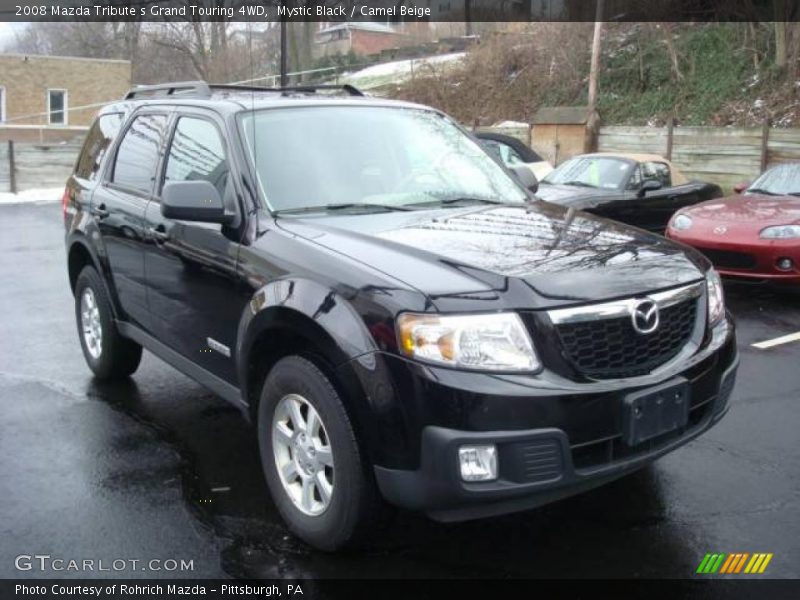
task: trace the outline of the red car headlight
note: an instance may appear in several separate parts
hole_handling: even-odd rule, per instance
[[[670,224],[671,228],[677,231],[682,231],[690,229],[693,223],[692,218],[684,214],[679,214],[675,216]]]
[[[771,226],[761,230],[759,237],[763,239],[791,239],[800,238],[800,225],[782,225],[778,226]]]

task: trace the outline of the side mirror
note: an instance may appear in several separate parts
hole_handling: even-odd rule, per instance
[[[750,182],[742,182],[738,184],[737,184],[733,187],[733,191],[737,194],[741,194],[742,193],[750,186]]]
[[[230,216],[226,214],[223,201],[217,189],[207,181],[181,181],[166,183],[162,191],[161,200],[161,211],[163,216],[170,219],[216,223],[224,224],[230,222]]]
[[[657,180],[653,179],[649,179],[644,181],[638,191],[638,197],[644,197],[647,192],[659,190],[663,187],[661,182]]]
[[[525,188],[534,193],[538,190],[538,180],[530,168],[524,165],[510,166],[509,168],[518,180]]]

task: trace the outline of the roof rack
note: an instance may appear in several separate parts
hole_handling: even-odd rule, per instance
[[[189,81],[185,82],[174,82],[155,85],[137,86],[131,89],[123,99],[130,100],[145,97],[188,95],[203,97],[210,97],[214,90],[277,93],[281,94],[298,93],[313,94],[319,91],[340,91],[352,96],[364,96],[363,92],[349,84],[335,85],[328,84],[292,86],[288,87],[270,87],[250,86],[231,84],[209,84],[203,81]]]
[[[203,81],[187,81],[185,82],[178,82],[150,85],[135,86],[125,95],[124,99],[129,100],[137,98],[141,96],[170,96],[188,94],[192,94],[202,96],[211,96],[211,91],[207,83]]]

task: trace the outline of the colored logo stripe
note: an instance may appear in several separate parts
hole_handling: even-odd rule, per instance
[[[773,553],[733,553],[729,554],[721,553],[706,553],[696,571],[699,574],[737,574],[743,572],[749,574],[760,574],[765,572],[767,566],[773,557]]]
[[[716,573],[723,561],[726,555],[723,553],[719,554],[706,554],[696,572],[698,573],[711,574]]]

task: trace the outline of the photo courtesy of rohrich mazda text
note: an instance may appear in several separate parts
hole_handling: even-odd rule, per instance
[[[540,593],[552,584],[572,598],[596,591],[641,598],[659,589],[675,598],[796,597],[800,524],[797,518],[800,322],[800,113],[794,98],[800,30],[791,9],[710,2],[705,11],[658,2],[446,2],[155,3],[145,0],[124,18],[96,11],[79,20],[58,8],[24,7],[0,20],[0,209],[4,225],[0,316],[7,340],[0,348],[0,473],[6,483],[0,563],[3,597],[353,597],[373,580],[389,594]]]

